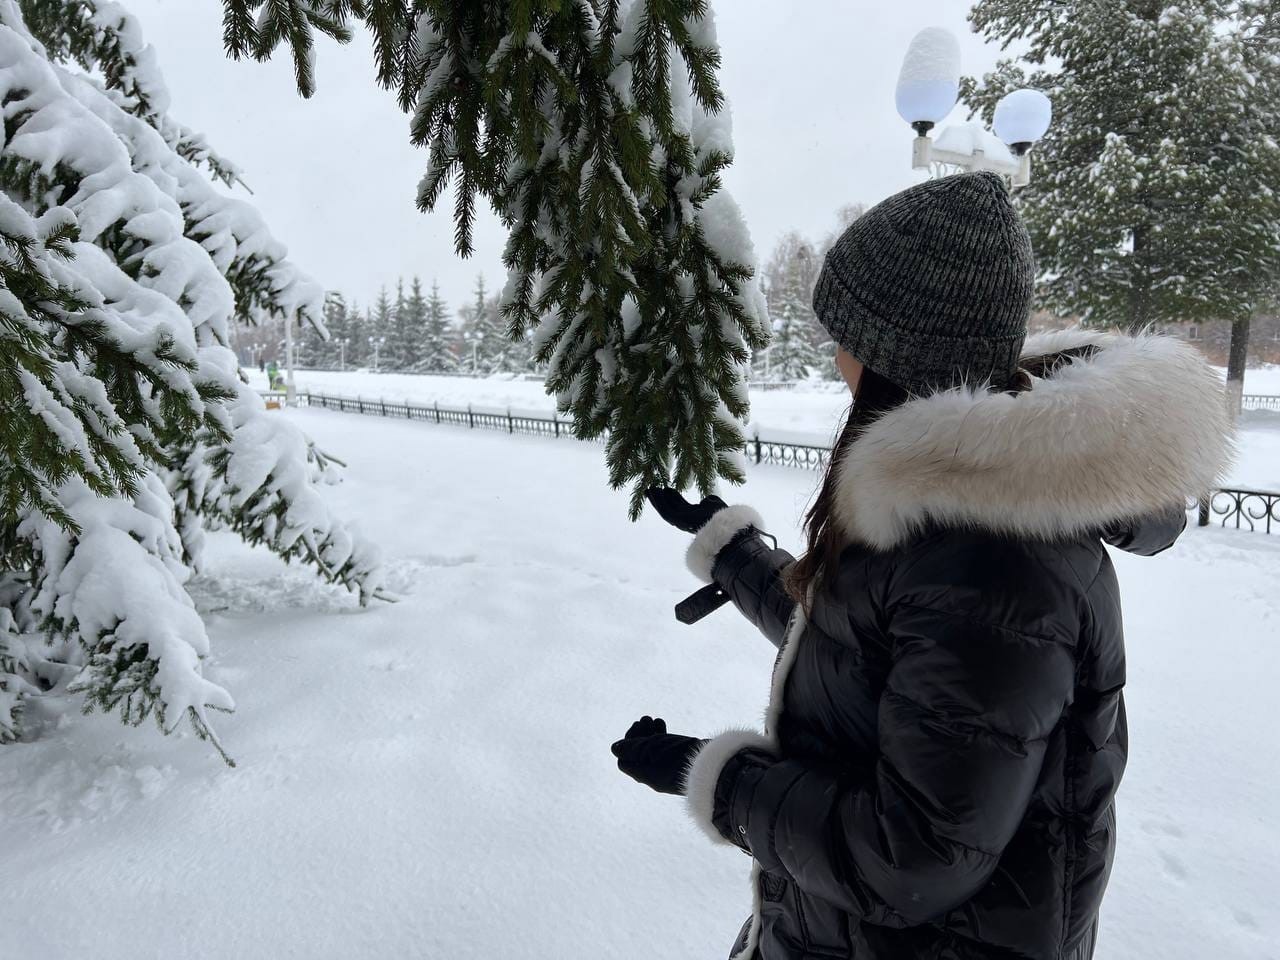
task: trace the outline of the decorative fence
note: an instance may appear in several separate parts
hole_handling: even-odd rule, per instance
[[[1280,492],[1258,491],[1246,489],[1222,489],[1217,491],[1207,500],[1199,503],[1199,524],[1206,527],[1213,517],[1221,517],[1221,525],[1247,529],[1267,533],[1280,532]]]
[[[505,431],[509,433],[553,437],[572,437],[571,424],[554,415],[484,409],[448,407],[403,401],[337,396],[300,390],[296,397],[299,404],[337,411]],[[1198,504],[1190,504],[1188,510],[1197,510],[1199,526],[1207,526],[1219,517],[1221,526],[1280,534],[1280,492],[1222,488]],[[828,447],[767,438],[757,435],[747,438],[747,458],[756,464],[769,464],[815,470],[825,469],[831,455]],[[283,392],[266,392],[263,397],[284,401]],[[1276,409],[1280,409],[1280,397],[1263,397],[1277,402]]]

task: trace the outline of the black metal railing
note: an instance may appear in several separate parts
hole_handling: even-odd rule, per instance
[[[570,422],[552,414],[526,413],[468,406],[464,408],[390,400],[337,396],[300,390],[296,398],[300,404],[339,411],[460,425],[472,428],[501,430],[514,434],[560,437],[573,437]],[[748,440],[748,456],[755,464],[774,464],[818,470],[824,469],[829,459],[830,449],[824,446],[798,443],[752,435]],[[263,396],[276,397],[274,393]]]
[[[764,438],[757,435],[748,439],[748,451],[755,464],[772,464],[816,470],[825,469],[829,461],[831,450],[827,447],[802,444]]]
[[[297,394],[299,404],[339,411],[504,431],[514,434],[569,438],[573,436],[570,423],[554,414],[547,415],[471,407],[462,408],[400,401],[338,396],[302,391]],[[1247,489],[1221,488],[1201,503],[1189,505],[1189,510],[1198,511],[1199,526],[1207,526],[1217,519],[1221,526],[1280,534],[1280,493]],[[747,439],[747,458],[756,464],[769,464],[813,470],[825,470],[830,458],[830,447],[793,442],[754,435]]]
[[[1220,526],[1231,526],[1237,529],[1245,528],[1266,533],[1280,532],[1280,492],[1243,489],[1224,488],[1214,492],[1211,496],[1199,504],[1199,525],[1206,526],[1215,518],[1221,518]]]

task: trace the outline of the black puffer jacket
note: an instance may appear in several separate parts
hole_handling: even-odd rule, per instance
[[[1115,844],[1114,798],[1128,752],[1123,705],[1125,658],[1117,581],[1102,539],[1146,555],[1164,549],[1183,528],[1183,497],[1209,487],[1221,466],[1227,429],[1219,382],[1193,353],[1174,341],[1078,334],[1030,340],[1028,355],[1093,343],[1096,354],[1070,362],[1020,396],[954,391],[911,401],[878,421],[849,449],[840,471],[837,517],[850,543],[828,588],[798,611],[780,586],[790,555],[763,543],[753,511],[731,507],[700,532],[690,552],[690,568],[722,585],[738,606],[780,648],[764,733],[737,730],[710,741],[690,767],[688,799],[694,817],[713,838],[738,845],[755,857],[755,909],[734,953],[755,960],[822,958],[967,960],[1088,958]]]

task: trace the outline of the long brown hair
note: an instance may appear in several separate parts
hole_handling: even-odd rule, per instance
[[[823,588],[828,574],[836,568],[839,555],[846,545],[843,534],[835,525],[833,511],[841,463],[848,449],[874,421],[909,398],[908,392],[868,368],[864,368],[845,424],[832,450],[824,478],[816,498],[805,516],[804,527],[807,543],[805,552],[789,569],[785,581],[786,590],[799,603],[807,605],[809,598]]]

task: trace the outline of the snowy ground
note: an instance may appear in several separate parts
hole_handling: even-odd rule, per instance
[[[548,415],[555,409],[541,382],[500,378],[477,378],[398,374],[375,374],[364,371],[300,371],[295,378],[299,389],[345,396],[438,403],[444,406],[531,412]],[[850,401],[843,384],[815,382],[798,389],[757,391],[751,393],[751,428],[766,438],[806,443],[827,444],[832,440]],[[1247,411],[1242,419],[1238,458],[1227,480],[1234,486],[1265,490],[1280,490],[1280,411]],[[1249,369],[1246,381],[1247,392],[1280,395],[1280,367]],[[252,370],[253,385],[263,390],[266,386],[266,375]]]
[[[722,958],[749,907],[746,857],[709,844],[685,818],[678,801],[650,793],[617,773],[607,746],[641,713],[663,714],[674,730],[705,735],[761,716],[774,650],[727,609],[692,629],[675,623],[670,606],[695,586],[680,561],[687,538],[650,517],[628,524],[623,494],[608,492],[598,446],[313,410],[285,412],[351,465],[345,483],[324,492],[383,546],[400,603],[356,611],[347,597],[223,534],[214,539],[210,568],[195,590],[209,623],[215,658],[208,671],[239,700],[219,731],[240,766],[229,771],[199,742],[71,713],[37,742],[0,749],[0,826],[6,839],[0,886],[0,957],[49,960],[254,960],[398,957],[458,960]],[[1118,557],[1127,610],[1132,761],[1121,795],[1121,846],[1106,910],[1098,960],[1274,960],[1280,940],[1280,825],[1272,815],[1280,777],[1273,688],[1280,663],[1280,536],[1193,529],[1171,553],[1149,561]],[[740,498],[758,505],[784,544],[796,544],[795,523],[816,476],[805,471],[756,468]]]

